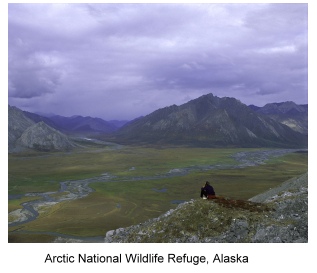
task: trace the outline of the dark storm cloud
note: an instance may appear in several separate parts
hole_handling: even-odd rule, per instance
[[[220,97],[225,96],[235,97],[247,104],[262,105],[269,102],[292,100],[298,103],[307,103],[307,4],[25,4],[9,4],[9,103],[26,108],[26,110],[54,112],[66,115],[76,114],[98,116],[108,119],[115,118],[132,118],[149,113],[161,107],[184,102],[210,92]]]
[[[24,98],[30,98],[40,96],[47,93],[53,93],[59,84],[61,78],[62,72],[54,62],[56,61],[52,60],[54,53],[48,54],[43,54],[40,52],[36,53],[34,52],[26,56],[19,56],[20,54],[11,57],[10,61],[9,82],[9,94],[11,97]]]

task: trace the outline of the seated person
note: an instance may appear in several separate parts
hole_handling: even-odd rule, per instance
[[[215,192],[213,188],[207,180],[205,184],[201,189],[201,193],[200,197],[203,198],[205,197],[206,200],[206,198],[208,199],[215,198]]]

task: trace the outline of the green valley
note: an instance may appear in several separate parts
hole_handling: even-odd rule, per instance
[[[268,149],[201,148],[121,146],[108,143],[91,145],[68,152],[43,153],[36,152],[9,154],[9,242],[53,242],[59,235],[82,238],[103,237],[107,231],[143,222],[153,217],[157,217],[182,202],[199,198],[200,188],[206,180],[210,181],[218,195],[246,200],[253,196],[307,171],[308,161],[307,151]],[[39,214],[30,221],[24,221],[22,217],[30,217],[22,213],[22,205],[30,202]]]

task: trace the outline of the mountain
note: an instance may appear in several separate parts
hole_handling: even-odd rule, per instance
[[[129,122],[128,120],[111,120],[107,121],[107,122],[115,126],[116,130],[117,129],[123,126]]]
[[[50,117],[40,115],[40,114],[28,112],[29,111],[23,111],[24,115],[31,120],[36,123],[43,121],[44,122],[51,127],[56,129],[59,130],[60,128],[56,123],[49,118]]]
[[[290,101],[279,103],[269,103],[262,107],[258,107],[253,105],[248,106],[257,113],[267,116],[275,120],[288,126],[296,131],[308,135],[308,105],[306,104],[302,105],[298,105]]]
[[[89,116],[85,117],[79,115],[75,115],[70,117],[68,117],[57,115],[38,114],[24,111],[25,115],[30,119],[36,122],[44,121],[45,123],[54,128],[67,134],[86,134],[90,135],[107,133],[111,133],[115,131],[122,126],[128,122],[124,120],[114,120],[106,121],[100,118],[94,118]]]
[[[117,126],[100,118],[86,117],[80,116],[78,115],[70,117],[65,117],[57,115],[49,117],[49,118],[55,125],[60,130],[66,133],[86,133],[90,134],[97,133],[109,133],[113,132],[117,130]]]
[[[32,149],[42,151],[55,151],[59,150],[66,151],[71,149],[75,146],[68,138],[68,137],[57,130],[53,128],[48,125],[43,121],[36,122],[32,120],[27,116],[26,116],[25,112],[16,107],[10,106],[8,108],[8,149],[9,153],[21,151],[27,149]],[[38,115],[34,114],[33,118]]]
[[[9,151],[11,151],[15,148],[15,144],[17,140],[27,128],[35,124],[36,123],[24,115],[23,111],[21,110],[16,107],[12,106],[9,105],[8,110],[8,147]]]
[[[36,123],[43,122],[51,128],[68,135],[83,134],[87,136],[98,136],[110,141],[126,144],[176,145],[210,147],[283,147],[287,148],[300,147],[307,147],[308,137],[308,105],[297,105],[292,102],[266,104],[264,107],[248,106],[233,98],[220,98],[210,93],[179,106],[174,105],[157,110],[147,116],[143,116],[129,122],[111,121],[109,122],[99,118],[77,116],[65,117],[57,115],[49,117],[45,117],[32,113],[22,111],[14,107],[9,106],[9,150],[13,149],[17,140],[27,128]]]
[[[67,151],[71,150],[74,146],[67,136],[49,126],[42,121],[29,127],[23,132],[21,136],[17,141],[17,145],[20,146],[41,151]]]
[[[307,136],[293,130],[287,126],[271,118],[256,112],[246,105],[235,99],[226,97],[220,98],[211,94],[207,94],[184,104],[179,106],[174,105],[157,110],[150,114],[127,124],[118,130],[115,134],[115,139],[120,142],[124,143],[147,144],[162,144],[200,146],[219,147],[284,147],[307,146]]]

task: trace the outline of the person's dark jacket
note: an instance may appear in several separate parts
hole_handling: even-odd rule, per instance
[[[212,186],[207,184],[203,187],[203,190],[205,194],[205,195],[209,196],[207,195],[215,195],[215,192]]]

